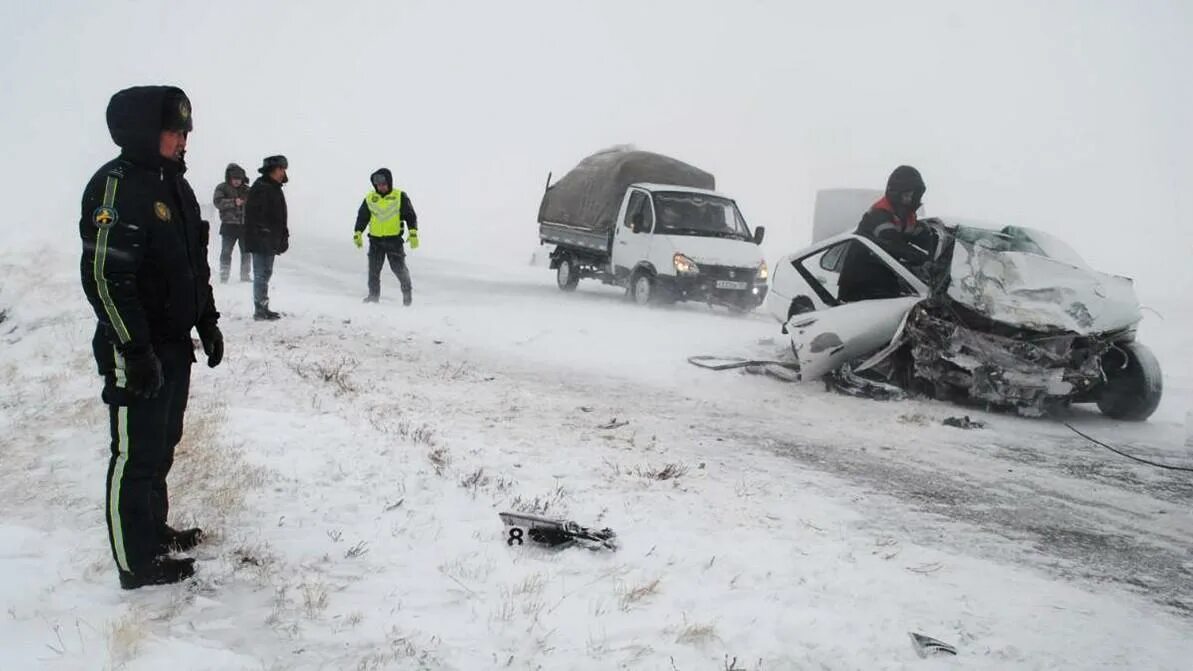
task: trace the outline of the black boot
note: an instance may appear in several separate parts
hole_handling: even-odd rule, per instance
[[[159,554],[168,554],[172,552],[187,552],[203,541],[205,536],[202,530],[198,528],[191,528],[179,530],[166,526],[161,533],[159,545]]]
[[[271,311],[266,306],[257,305],[254,314],[254,320],[259,321],[267,320],[268,321],[277,320],[281,318],[281,314]]]
[[[362,303],[379,303],[379,295],[368,295],[363,299]]]
[[[128,590],[136,589],[144,586],[172,584],[180,582],[193,576],[195,572],[194,560],[189,558],[181,559],[175,559],[167,557],[158,557],[145,570],[134,573],[119,571],[119,580],[122,588]]]
[[[412,293],[403,293],[403,306],[410,306],[412,302]]]

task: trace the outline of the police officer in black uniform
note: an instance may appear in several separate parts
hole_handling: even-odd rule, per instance
[[[122,149],[119,157],[101,166],[83,192],[79,230],[82,240],[81,275],[83,290],[99,321],[91,344],[104,384],[102,399],[109,407],[111,442],[105,511],[111,547],[123,589],[178,582],[194,575],[193,559],[171,557],[172,553],[187,551],[203,540],[201,529],[174,530],[167,525],[168,503],[166,480],[182,431],[194,351],[190,333],[196,328],[210,368],[221,363],[224,342],[217,324],[219,315],[214,304],[207,257],[209,224],[201,219],[198,201],[184,176],[186,139],[193,126],[190,103],[182,89],[168,86],[144,86],[121,90],[109,100],[107,122],[112,139]]]

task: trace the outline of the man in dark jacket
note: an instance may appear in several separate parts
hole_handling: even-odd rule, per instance
[[[268,285],[272,275],[275,257],[287,251],[289,237],[286,202],[282,187],[288,180],[287,172],[288,162],[285,156],[275,155],[264,158],[262,166],[258,170],[261,176],[255,181],[249,192],[245,208],[245,247],[253,256],[253,296],[255,308],[254,320],[276,320],[280,318],[280,314],[269,309]]]
[[[220,259],[220,281],[225,284],[229,279],[233,249],[240,244],[240,281],[250,282],[251,256],[245,249],[243,240],[244,226],[244,208],[249,189],[244,169],[236,163],[229,163],[225,171],[225,180],[215,188],[213,201],[219,213],[221,222],[220,233],[222,240]]]
[[[168,500],[166,480],[182,430],[194,354],[190,332],[197,329],[210,368],[219,364],[224,353],[207,260],[209,226],[200,217],[199,203],[184,176],[186,139],[192,128],[190,101],[177,87],[147,86],[121,90],[110,99],[106,115],[111,137],[122,150],[119,157],[101,166],[83,190],[79,228],[82,241],[81,276],[83,290],[98,320],[91,346],[105,385],[101,396],[109,408],[111,447],[105,508],[110,543],[123,589],[177,582],[194,574],[193,559],[174,559],[169,553],[188,550],[202,540],[200,529],[175,530],[167,526]]]
[[[411,250],[419,247],[417,216],[406,193],[393,187],[392,172],[386,168],[380,168],[371,175],[370,180],[373,187],[365,196],[358,210],[355,226],[354,242],[358,249],[363,246],[363,234],[367,227],[369,234],[368,267],[368,294],[363,301],[367,303],[378,303],[380,296],[380,275],[387,258],[393,272],[398,278],[403,296],[403,305],[408,306],[412,303],[412,287],[409,273],[406,265],[402,233],[407,230]]]
[[[927,188],[920,174],[914,167],[904,165],[896,168],[889,177],[884,196],[864,214],[855,232],[873,241],[903,265],[913,269],[931,260],[935,241],[932,231],[918,221],[916,214]],[[846,302],[897,297],[902,295],[899,279],[885,263],[862,245],[854,242],[847,251],[839,283],[839,298]]]

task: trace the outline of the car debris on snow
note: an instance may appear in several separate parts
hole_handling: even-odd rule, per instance
[[[913,632],[909,632],[913,647],[917,655],[922,658],[926,658],[936,656],[954,656],[958,654],[956,648],[937,639],[928,636]]]
[[[960,417],[948,417],[941,422],[946,426],[969,430],[976,429],[982,429],[986,427],[986,423],[981,421],[972,420],[968,415]]]
[[[527,540],[556,549],[562,549],[576,544],[591,550],[617,550],[618,546],[615,532],[608,528],[596,530],[581,526],[573,521],[558,520],[530,514],[514,512],[504,512],[498,514],[508,529],[506,545],[523,545]]]

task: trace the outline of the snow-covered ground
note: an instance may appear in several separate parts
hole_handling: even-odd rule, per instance
[[[0,256],[0,436],[0,605],[0,669],[306,669],[455,668],[575,669],[1186,668],[1193,653],[1193,475],[1145,467],[1083,442],[1056,421],[1030,420],[927,402],[884,403],[847,398],[754,375],[696,369],[685,358],[697,354],[769,356],[782,346],[777,326],[760,314],[743,318],[697,305],[653,310],[629,306],[614,290],[585,284],[573,295],[559,293],[546,269],[489,267],[417,252],[411,258],[417,303],[403,310],[393,276],[386,275],[381,306],[362,305],[364,253],[340,243],[297,245],[277,263],[272,306],[288,314],[278,323],[252,322],[248,284],[216,286],[228,351],[221,368],[195,367],[187,429],[171,481],[176,522],[202,524],[214,537],[196,551],[200,576],[184,586],[119,591],[101,514],[108,434],[88,345],[93,321],[78,289],[74,256],[56,252]],[[1103,420],[1093,409],[1074,410],[1068,421],[1138,455],[1193,466],[1183,424],[1193,396],[1186,297],[1147,316],[1142,334],[1166,367],[1167,400],[1153,420],[1140,426]],[[498,512],[535,510],[618,531],[619,552],[508,547]],[[914,630],[954,644],[957,658],[922,661],[908,640]],[[988,427],[969,431],[943,426],[940,420],[965,413]]]

